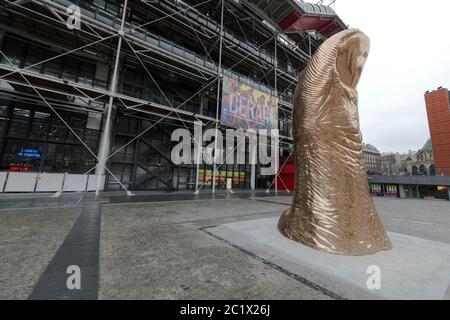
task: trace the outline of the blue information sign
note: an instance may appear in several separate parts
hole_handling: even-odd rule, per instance
[[[41,152],[37,150],[33,149],[21,149],[17,154],[18,157],[23,157],[27,158],[40,159],[41,157]]]

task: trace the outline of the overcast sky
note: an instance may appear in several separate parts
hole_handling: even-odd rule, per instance
[[[450,0],[429,0],[425,1],[411,0],[336,0],[336,10],[345,23],[366,33],[371,39],[371,51],[359,87],[361,127],[365,142],[373,144],[382,152],[404,152],[421,148],[429,136],[429,132],[424,97],[425,91],[437,89],[440,85],[450,88]]]

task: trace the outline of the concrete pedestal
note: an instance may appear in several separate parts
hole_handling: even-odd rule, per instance
[[[269,263],[274,264],[344,298],[357,299],[449,299],[450,277],[450,245],[394,233],[388,233],[395,249],[385,252],[381,252],[372,256],[356,257],[339,256],[317,251],[285,238],[278,232],[277,227],[278,217],[260,220],[248,221],[219,226],[208,230],[213,234],[255,255]],[[373,269],[379,268],[381,289],[370,289],[367,284],[369,279],[374,280]]]

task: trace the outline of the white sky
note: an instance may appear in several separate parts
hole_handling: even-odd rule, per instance
[[[429,132],[424,97],[425,91],[436,89],[440,86],[450,88],[450,1],[446,0],[336,0],[336,11],[345,23],[366,33],[371,39],[371,51],[358,89],[361,126],[365,142],[373,144],[382,152],[403,152],[420,149],[429,137]]]

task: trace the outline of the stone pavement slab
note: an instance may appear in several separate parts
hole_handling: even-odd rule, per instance
[[[443,299],[450,284],[450,245],[442,243],[395,233],[388,233],[395,249],[387,252],[381,252],[375,255],[362,257],[351,257],[339,256],[320,252],[299,244],[282,236],[277,229],[278,217],[258,220],[232,223],[209,229],[211,233],[290,271],[308,278],[331,291],[348,298],[415,299]],[[379,266],[381,273],[381,290],[368,290],[367,281],[370,276],[367,272],[369,266]]]
[[[258,260],[203,231],[197,224],[204,220],[214,223],[213,219],[236,218],[270,212],[281,212],[287,207],[282,205],[239,199],[218,200],[119,205],[103,205],[100,253],[100,282],[99,299],[297,299],[330,299],[331,297]]]

